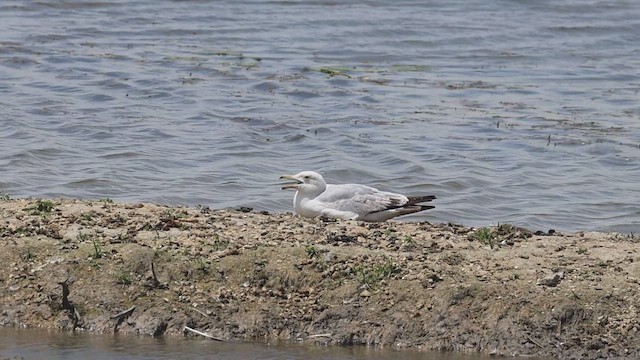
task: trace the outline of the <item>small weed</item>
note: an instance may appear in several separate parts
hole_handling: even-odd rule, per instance
[[[123,271],[116,275],[116,283],[120,285],[127,286],[132,284],[132,279],[131,275],[127,272]]]
[[[208,274],[210,267],[210,263],[204,259],[203,258],[199,258],[201,259],[196,260],[196,265],[195,263],[196,270],[200,271],[204,274]]]
[[[377,264],[371,267],[367,267],[361,264],[353,267],[353,271],[359,279],[362,284],[370,288],[378,284],[382,280],[390,277],[395,274],[400,272],[400,270],[390,259],[386,259],[384,263]]]
[[[404,241],[405,243],[410,244],[414,244],[415,242],[415,241],[412,236],[407,235],[406,237],[405,235]]]
[[[586,254],[588,250],[586,248],[582,247],[581,247],[577,249],[577,253],[580,254]]]
[[[184,218],[187,216],[185,213],[170,209],[166,209],[163,213],[163,214],[165,218],[174,220]]]
[[[14,234],[27,234],[29,232],[28,229],[27,229],[23,227],[19,227],[14,230]]]
[[[78,233],[77,238],[78,241],[83,242],[88,240],[89,239],[89,235],[85,233]]]
[[[106,204],[109,204],[113,203],[113,200],[107,197],[99,199],[99,201]]]
[[[309,257],[310,258],[317,257],[319,254],[319,250],[314,246],[307,246],[305,249],[306,252]]]
[[[80,216],[81,219],[85,221],[91,221],[93,219],[94,213],[92,212],[85,212],[87,213],[82,213]]]
[[[473,238],[482,244],[489,245],[493,249],[497,244],[497,239],[496,234],[489,228],[485,227],[477,230],[472,234]]]
[[[98,259],[102,257],[103,255],[103,251],[102,251],[100,242],[96,239],[93,239],[94,251],[94,259]]]
[[[9,194],[7,193],[3,193],[1,194],[0,195],[0,200],[3,201],[7,201],[11,200],[11,198]]]
[[[26,262],[27,262],[36,258],[35,254],[31,248],[27,248],[24,253],[21,254],[21,259]]]
[[[25,211],[29,211],[31,215],[36,215],[45,216],[50,215],[53,210],[55,205],[52,201],[48,200],[37,200],[37,202],[33,205],[26,208],[25,207]]]
[[[257,268],[265,268],[268,263],[269,262],[265,259],[257,259],[259,260],[255,260],[254,263],[255,264]]]
[[[96,270],[100,270],[101,266],[96,260],[92,258],[89,262],[89,265]]]
[[[215,251],[219,251],[223,250],[227,248],[229,244],[229,241],[227,240],[223,240],[219,239],[218,235],[215,235],[213,244],[213,248]]]

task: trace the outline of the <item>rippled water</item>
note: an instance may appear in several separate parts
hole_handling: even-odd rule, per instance
[[[408,219],[481,226],[508,222],[536,229],[640,231],[640,2],[583,0],[551,1],[526,0],[382,1],[352,2],[319,1],[124,1],[4,0],[0,4],[0,191],[13,197],[60,196],[222,207],[251,206],[261,210],[291,211],[291,193],[278,190],[278,175],[316,169],[332,182],[359,182],[410,194],[437,194],[437,209]]]
[[[484,355],[471,355],[437,352],[417,352],[409,350],[399,351],[388,349],[357,347],[327,347],[292,344],[273,345],[250,343],[224,343],[194,338],[185,339],[103,335],[75,334],[35,330],[23,330],[0,327],[0,359],[56,360],[60,359],[125,360],[168,359],[199,360],[209,359],[222,360],[230,359],[263,360],[384,360],[388,359],[405,360],[484,360],[496,358]],[[543,359],[530,357],[522,358],[510,357],[515,360],[522,359],[530,360]]]

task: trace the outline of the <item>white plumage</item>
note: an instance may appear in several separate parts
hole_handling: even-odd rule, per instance
[[[295,212],[301,216],[308,217],[326,216],[346,220],[358,220],[372,222],[385,221],[395,217],[433,208],[435,206],[425,205],[419,205],[419,203],[433,201],[436,197],[432,195],[415,197],[410,197],[400,194],[382,191],[365,185],[355,184],[327,184],[321,175],[312,171],[304,171],[295,175],[284,175],[281,179],[293,180],[295,183],[285,184],[281,189],[296,189],[293,202]]]

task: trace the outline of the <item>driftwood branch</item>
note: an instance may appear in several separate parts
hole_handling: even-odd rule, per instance
[[[61,282],[57,283],[62,286],[62,308],[68,310],[73,310],[73,306],[69,300],[68,297],[70,295],[70,291],[69,286],[71,284],[70,279],[70,277],[66,277],[68,278]]]
[[[543,348],[543,346],[539,343],[534,340],[531,336],[527,335],[526,334],[527,339],[532,343],[540,348]]]
[[[322,334],[316,334],[307,336],[306,339],[310,339],[322,337],[332,337],[332,334],[330,333],[324,333]]]
[[[204,312],[200,310],[195,308],[190,308],[194,311],[197,312],[202,315],[206,317],[209,317],[209,315]]]
[[[155,285],[156,286],[160,285],[160,282],[157,277],[155,269],[155,265],[154,262],[151,262],[151,272],[152,270],[153,281]]]
[[[191,332],[196,334],[213,340],[220,341],[224,342],[225,340],[221,338],[218,338],[208,334],[191,328],[187,326],[184,326],[184,329]]]
[[[135,305],[130,308],[117,314],[110,317],[111,320],[116,320],[116,324],[114,326],[114,333],[118,332],[118,328],[126,318],[127,318],[132,314],[136,307]]]
[[[161,283],[158,278],[157,275],[154,262],[151,262],[151,268],[152,278],[151,280],[147,282],[146,286],[153,289],[156,288],[164,289],[167,288],[167,285]]]
[[[73,303],[69,300],[70,290],[69,286],[74,282],[69,275],[64,281],[57,283],[62,286],[62,308],[68,311],[68,315],[73,324],[73,328],[74,330],[80,325],[81,321],[81,317],[77,309]]]
[[[131,313],[135,310],[136,306],[135,305],[130,308],[117,314],[110,317],[110,319],[122,319],[127,317],[131,315]]]

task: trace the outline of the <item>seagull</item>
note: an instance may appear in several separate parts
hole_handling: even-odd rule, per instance
[[[410,197],[400,194],[382,191],[365,185],[357,184],[327,184],[322,176],[316,172],[310,171],[304,171],[294,175],[282,175],[280,179],[292,180],[294,182],[283,184],[282,190],[292,189],[296,190],[293,200],[294,209],[297,214],[304,217],[313,217],[324,216],[346,220],[356,220],[368,222],[382,222],[398,216],[405,215],[434,208],[435,206],[419,204],[437,199],[433,195]]]

